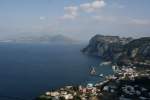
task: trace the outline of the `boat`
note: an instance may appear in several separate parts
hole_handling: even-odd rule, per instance
[[[110,61],[107,61],[100,63],[100,66],[110,65],[112,62]]]
[[[93,66],[90,72],[91,75],[96,75],[96,72],[94,67]]]
[[[117,65],[113,65],[112,68],[112,70],[116,73],[120,71],[119,67]]]
[[[104,77],[104,75],[102,74],[98,75],[101,77]]]

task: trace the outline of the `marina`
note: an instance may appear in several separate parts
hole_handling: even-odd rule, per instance
[[[111,69],[116,69],[117,67],[117,70],[118,71],[114,70],[114,74],[106,76],[105,75],[105,80],[95,84],[91,83],[87,83],[87,85],[85,86],[81,85],[77,86],[69,86],[69,88],[64,87],[59,90],[56,91],[46,92],[45,95],[42,95],[38,98],[57,98],[59,99],[60,97],[65,99],[66,100],[105,100],[149,100],[150,98],[150,92],[149,90],[150,88],[148,84],[150,83],[150,74],[147,70],[147,72],[140,72],[136,71],[136,68],[128,67],[123,67],[119,69],[117,66],[113,65]],[[147,82],[144,81],[142,84],[138,82],[143,80],[147,80]],[[119,92],[119,95],[115,95],[118,94]],[[41,100],[39,99],[38,99],[36,100]],[[101,76],[103,76],[102,74]]]

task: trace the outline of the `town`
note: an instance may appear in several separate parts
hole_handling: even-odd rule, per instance
[[[149,69],[143,70],[138,70],[140,69],[136,67],[124,66],[120,67],[116,65],[114,65],[113,64],[112,69],[114,72],[114,74],[113,75],[105,76],[105,80],[99,83],[93,84],[94,83],[89,83],[85,86],[80,85],[78,86],[66,86],[55,91],[48,91],[43,95],[40,96],[36,99],[34,100],[150,100],[150,85],[149,87],[150,81],[150,71]]]

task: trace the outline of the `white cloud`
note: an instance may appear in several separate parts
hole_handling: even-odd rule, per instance
[[[81,4],[80,6],[82,10],[88,12],[92,12],[94,10],[92,9],[91,8],[91,4],[89,3],[84,3],[86,4]]]
[[[85,11],[86,12],[92,12],[96,11],[101,8],[102,8],[107,4],[102,0],[96,0],[90,3],[85,3],[80,5],[81,10]]]
[[[38,19],[43,20],[45,20],[47,18],[43,16],[39,16],[41,17]]]
[[[63,17],[63,19],[75,19],[78,15],[78,7],[74,6],[70,6],[68,7],[64,7],[65,13]]]
[[[118,3],[114,3],[110,6],[113,8],[117,8],[121,9],[125,8],[125,5],[123,5]]]
[[[131,19],[131,23],[138,25],[150,25],[150,20],[144,19]]]
[[[66,19],[75,19],[77,16],[78,15],[66,14],[61,18]]]
[[[71,6],[67,7],[64,7],[64,10],[67,12],[75,12],[79,9],[78,8],[77,6]]]
[[[89,13],[94,12],[100,9],[101,8],[105,7],[106,3],[102,0],[95,0],[93,1],[88,3],[84,3],[77,6],[72,6],[64,7],[65,14],[64,15],[62,18],[65,19],[76,19],[74,18],[78,17],[79,13],[84,12],[82,13],[87,12]]]
[[[102,16],[98,15],[100,16],[93,16],[93,20],[94,19],[98,21],[105,21],[112,22],[116,21],[116,18],[112,16]]]
[[[93,2],[92,1],[91,6],[94,8],[100,8],[105,6],[106,5],[104,1],[100,0],[99,2],[98,0]]]

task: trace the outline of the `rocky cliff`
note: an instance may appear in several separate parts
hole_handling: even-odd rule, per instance
[[[120,56],[118,61],[121,62],[126,63],[130,64],[128,63],[136,63],[134,64],[138,63],[146,65],[150,65],[150,37],[144,37],[142,38],[136,39],[130,42],[125,45],[124,44],[124,49],[122,55]]]
[[[150,37],[146,37],[138,39],[126,38],[121,38],[118,36],[110,36],[96,35],[90,40],[89,45],[82,50],[85,54],[97,56],[104,58],[104,59],[113,61],[119,63],[124,63],[129,64],[134,61],[135,62],[150,62]]]

